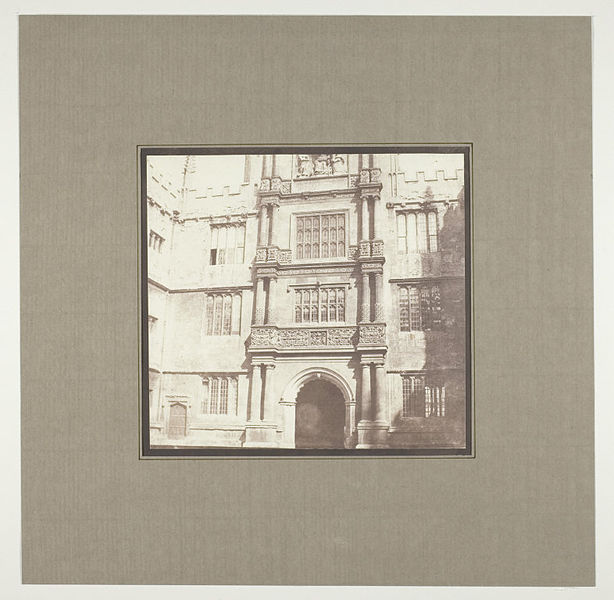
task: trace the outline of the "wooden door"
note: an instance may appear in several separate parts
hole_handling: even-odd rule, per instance
[[[170,409],[168,431],[168,438],[178,438],[185,437],[186,433],[187,409],[185,404],[176,403],[171,405]]]

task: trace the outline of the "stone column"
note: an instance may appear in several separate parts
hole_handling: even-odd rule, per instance
[[[383,288],[383,273],[379,272],[375,272],[375,311],[374,320],[377,322],[383,322],[384,320]]]
[[[273,371],[276,365],[268,363],[264,365],[264,387],[265,391],[264,408],[264,415],[263,420],[270,422],[275,422],[275,397],[273,375]]]
[[[250,413],[249,422],[259,422],[261,419],[261,406],[262,384],[262,368],[260,364],[254,364],[252,367],[252,385],[251,392]]]
[[[277,245],[277,236],[278,220],[279,204],[271,204],[270,220],[269,231],[269,236],[268,245],[270,246]]]
[[[373,203],[372,207],[373,217],[373,238],[371,239],[377,240],[381,239],[381,235],[379,217],[377,208],[378,206],[377,197],[373,195]]]
[[[272,154],[272,178],[280,178],[279,169],[279,162],[276,154]]]
[[[262,176],[261,174],[262,179],[271,179],[272,163],[272,159],[271,155],[263,155],[262,170]]]
[[[386,384],[386,375],[384,365],[385,364],[381,363],[375,365],[375,420],[386,422],[388,421],[387,410]]]
[[[244,168],[244,175],[243,179],[244,183],[248,183],[251,179],[251,155],[247,154],[245,155]]]
[[[267,299],[265,321],[266,324],[272,324],[275,320],[275,300],[277,279],[275,277],[271,277],[269,280],[268,296]]]
[[[372,414],[371,384],[371,366],[368,362],[361,364],[361,421],[371,421],[372,419],[371,412]]]
[[[360,322],[366,322],[370,320],[370,296],[369,273],[362,273],[361,298],[361,305]]]
[[[370,239],[369,232],[369,220],[368,197],[363,195],[362,199],[361,220],[362,225],[361,238],[362,241]]]
[[[254,318],[254,325],[262,325],[264,322],[264,279],[260,276],[256,281],[256,296],[255,300],[256,306]]]
[[[267,207],[264,203],[260,205],[259,214],[258,241],[258,246],[262,246],[266,245],[266,234],[267,212]]]

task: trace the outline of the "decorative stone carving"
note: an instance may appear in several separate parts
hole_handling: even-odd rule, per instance
[[[274,247],[268,247],[267,250],[267,262],[277,262],[278,256],[278,248],[273,246]]]
[[[256,249],[255,262],[266,262],[267,253],[267,249],[268,248],[262,247]]]
[[[353,342],[353,337],[355,332],[355,328],[336,328],[332,329],[327,329],[327,344],[333,346],[351,345]]]
[[[327,345],[327,336],[325,330],[313,330],[309,332],[309,339],[310,345],[320,346]]]
[[[340,174],[347,173],[347,167],[344,155],[338,154],[332,154],[331,165],[333,174]]]
[[[322,154],[317,156],[314,160],[314,175],[328,175],[332,173],[331,155],[326,154]]]
[[[309,330],[295,328],[297,329],[282,329],[279,333],[279,342],[281,347],[310,346]]]
[[[278,253],[278,262],[281,264],[290,264],[292,261],[292,251],[288,249],[284,250],[279,250]]]
[[[359,250],[359,256],[362,257],[369,257],[370,255],[370,242],[368,241],[361,241],[358,246]]]
[[[265,327],[252,327],[250,348],[263,348],[276,347],[280,349],[299,348],[308,348],[350,346],[354,345],[356,334],[356,327],[347,327],[321,328],[309,328],[299,327],[287,328]]]
[[[384,256],[384,242],[381,240],[375,240],[371,242],[371,256]]]
[[[276,328],[266,327],[252,327],[251,338],[250,345],[254,347],[270,347],[276,345],[278,338],[278,332]]]
[[[376,183],[380,183],[381,179],[381,169],[377,168],[370,169],[362,169],[360,172],[360,184]]]
[[[270,190],[273,191],[279,191],[281,187],[282,183],[281,179],[277,177],[275,177],[271,179],[271,183]]]
[[[350,178],[350,187],[352,187],[352,188],[357,186],[359,182],[359,176],[357,175],[352,175]]]
[[[282,181],[280,186],[279,191],[284,194],[288,194],[291,193],[291,185],[289,181]]]
[[[359,326],[359,344],[386,344],[386,328],[385,324],[365,324]]]
[[[359,250],[358,246],[354,245],[350,245],[348,251],[348,258],[351,260],[355,260],[358,258],[359,254]]]
[[[260,185],[260,191],[270,191],[271,187],[271,181],[268,179],[262,179]]]
[[[339,154],[321,154],[317,155],[297,155],[297,168],[296,177],[301,178],[319,176],[338,175],[347,173],[347,165],[345,155]]]
[[[297,177],[309,177],[313,176],[314,172],[314,164],[311,155],[298,155]]]

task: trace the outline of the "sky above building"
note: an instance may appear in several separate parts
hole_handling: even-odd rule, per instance
[[[236,185],[243,182],[245,155],[195,155],[193,160],[199,188],[205,188],[209,187],[217,189],[227,185]],[[412,154],[399,154],[399,164],[400,170],[409,173],[424,171],[427,176],[434,175],[436,170],[444,170],[447,175],[454,176],[456,169],[463,169],[463,154]],[[155,171],[163,174],[178,187],[182,187],[184,169],[186,164],[186,155],[157,155],[148,157]]]

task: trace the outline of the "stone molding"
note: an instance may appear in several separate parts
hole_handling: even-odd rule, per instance
[[[249,346],[249,350],[272,349],[283,350],[305,348],[313,349],[320,348],[345,348],[350,349],[356,346],[386,346],[386,323],[362,323],[357,326],[321,327],[280,327],[272,325],[258,325],[252,326]]]
[[[320,348],[339,347],[353,348],[356,342],[357,327],[353,326],[327,327],[287,327],[283,328],[275,326],[252,326],[249,350],[275,348],[280,350],[298,348]]]
[[[358,341],[359,345],[386,345],[386,323],[363,323],[359,324],[358,333],[359,331]]]

